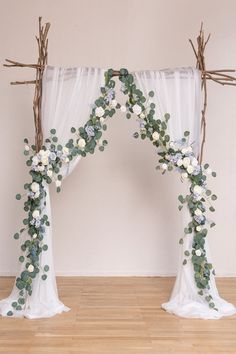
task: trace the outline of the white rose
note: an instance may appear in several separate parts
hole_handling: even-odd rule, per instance
[[[37,238],[37,234],[35,232],[32,237],[34,239],[36,239]]]
[[[196,256],[201,256],[201,249],[200,251],[199,249],[195,251]]]
[[[44,169],[44,165],[40,165],[39,164],[38,169],[40,172],[44,171],[45,167]]]
[[[186,154],[188,151],[188,149],[186,148],[184,148],[181,150],[182,154]]]
[[[66,162],[64,163],[68,163],[70,161],[68,157],[66,157],[64,161]]]
[[[35,193],[34,197],[36,200],[39,196],[40,195],[39,191]]]
[[[183,165],[183,160],[181,159],[180,158],[177,162],[177,166],[179,166],[179,167]]]
[[[132,107],[134,113],[137,115],[139,115],[142,111],[142,109],[140,105],[136,104]]]
[[[45,154],[41,159],[42,164],[44,165],[48,165],[48,161],[49,163],[48,158]]]
[[[163,163],[161,167],[163,170],[166,170],[168,166],[166,163]]]
[[[100,118],[100,123],[103,124],[105,120],[105,118],[103,117]]]
[[[188,174],[185,172],[183,173],[181,173],[181,177],[184,179],[188,178]]]
[[[38,157],[36,156],[34,156],[32,160],[33,164],[34,165],[38,165],[39,161]]]
[[[187,167],[187,172],[190,174],[192,174],[194,170],[194,167],[190,165]]]
[[[48,170],[47,172],[47,176],[51,178],[53,174],[53,171],[52,170]]]
[[[96,116],[98,117],[102,117],[103,116],[105,112],[103,108],[101,107],[97,107],[95,111]]]
[[[197,226],[196,229],[197,232],[199,232],[203,229],[202,228],[201,226]]]
[[[183,165],[186,169],[190,164],[190,158],[188,157],[184,157],[183,161]]]
[[[56,187],[60,187],[61,185],[61,181],[60,180],[56,180],[55,185],[56,183]]]
[[[39,210],[35,209],[37,210],[34,210],[32,214],[33,218],[38,219],[40,215],[40,214]]]
[[[69,152],[69,150],[65,145],[62,150],[63,154],[67,155]]]
[[[192,160],[191,165],[192,163],[192,166],[196,167],[198,164],[198,160],[194,157]]]
[[[27,145],[25,145],[24,149],[25,151],[29,151],[30,149],[31,148]]]
[[[120,108],[121,112],[125,113],[126,112],[126,108],[123,104]]]
[[[206,173],[209,175],[211,175],[212,171],[211,168],[207,168]]]
[[[143,112],[140,114],[140,118],[143,119],[145,118],[145,114]]]
[[[159,139],[159,133],[155,131],[152,135],[153,140],[156,141]]]
[[[34,271],[34,267],[31,263],[28,267],[28,270],[30,273]]]
[[[202,194],[204,190],[201,186],[195,185],[193,189],[193,192],[200,195]]]
[[[202,211],[198,208],[197,208],[194,213],[196,216],[201,216],[202,215]]]
[[[111,102],[111,105],[114,109],[116,107],[117,103],[117,102],[114,98]]]
[[[84,148],[86,145],[86,141],[82,138],[80,138],[78,142],[78,146],[81,148]]]
[[[46,155],[47,157],[47,152],[44,150],[40,150],[39,152],[40,156],[45,156]]]
[[[31,185],[31,190],[35,193],[39,191],[39,184],[37,182],[33,182]]]

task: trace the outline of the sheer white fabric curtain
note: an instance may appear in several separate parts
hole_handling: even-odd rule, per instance
[[[168,130],[171,140],[177,140],[182,138],[185,130],[190,131],[190,142],[194,142],[194,151],[197,157],[199,151],[200,135],[201,87],[201,76],[198,70],[191,68],[179,68],[181,69],[154,71],[144,71],[135,73],[135,77],[137,84],[147,97],[149,91],[154,91],[155,94],[152,100],[156,105],[157,116],[163,118],[165,113],[169,113]],[[190,261],[184,267],[183,262],[185,250],[191,250],[193,239],[192,234],[185,237],[181,252],[180,262],[174,287],[169,301],[161,306],[167,311],[176,315],[183,317],[210,319],[218,318],[236,313],[236,310],[234,306],[220,298],[216,286],[214,277],[212,275],[211,286],[211,292],[218,311],[210,309],[203,297],[198,294],[198,290],[195,284],[193,267]],[[183,229],[187,225],[190,220],[190,216],[186,207],[182,211]],[[207,256],[210,261],[209,247],[206,239]]]
[[[44,139],[50,136],[50,131],[52,128],[56,129],[59,142],[63,145],[70,139],[71,135],[70,127],[74,126],[75,128],[83,126],[89,118],[92,106],[94,102],[100,95],[100,87],[104,85],[104,70],[93,68],[60,68],[47,66],[45,69],[43,79],[42,118],[42,122]],[[26,305],[23,311],[18,311],[14,312],[14,317],[41,318],[50,317],[62,312],[70,310],[58,298],[57,288],[53,262],[52,237],[52,225],[46,228],[44,238],[44,243],[48,245],[48,251],[41,253],[40,264],[45,265],[49,265],[48,279],[43,281],[40,274],[34,279],[32,296],[28,297]],[[18,300],[18,290],[14,284],[11,295],[6,299],[0,301],[0,314],[5,317],[11,308],[11,303]],[[47,214],[51,224],[51,211],[49,191],[48,185],[44,184],[47,193],[45,214]],[[73,169],[79,161],[79,156],[67,168],[62,171],[63,177],[67,176]]]

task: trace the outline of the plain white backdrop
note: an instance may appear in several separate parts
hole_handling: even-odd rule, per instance
[[[80,162],[79,167],[64,182],[61,192],[58,196],[52,186],[52,199],[54,238],[54,252],[57,275],[172,275],[176,273],[179,251],[178,241],[182,234],[181,220],[177,207],[177,196],[184,188],[174,173],[162,177],[155,169],[157,158],[151,144],[134,139],[132,135],[136,128],[136,120],[128,121],[119,113],[110,122],[106,135],[109,144],[104,153],[99,152]],[[194,56],[187,39],[195,38],[203,20],[206,32],[212,34],[206,53],[207,69],[236,68],[236,26],[235,17],[236,3],[232,0],[221,1],[157,0],[117,1],[67,0],[34,2],[29,0],[15,1],[0,0],[0,63],[6,58],[27,62],[35,62],[37,52],[34,37],[37,32],[37,19],[40,15],[52,25],[49,35],[49,61],[50,65],[111,67],[115,68],[126,67],[130,70],[155,69],[170,67],[195,65]],[[23,154],[23,138],[27,136],[33,141],[34,133],[32,107],[33,86],[9,86],[10,81],[34,78],[34,72],[28,69],[9,69],[0,67],[0,111],[1,127],[0,131],[1,147],[0,162],[1,166],[0,183],[1,194],[0,203],[1,212],[0,227],[0,275],[15,275],[18,264],[19,243],[11,237],[21,225],[23,217],[22,204],[14,199],[16,193],[21,192],[24,184],[29,180]],[[219,197],[213,217],[217,224],[209,236],[213,259],[218,275],[236,275],[236,239],[235,235],[236,197],[235,183],[236,179],[236,144],[235,137],[236,87],[222,87],[214,83],[209,83],[207,122],[207,140],[204,159],[218,172],[218,177],[211,180],[211,188]]]

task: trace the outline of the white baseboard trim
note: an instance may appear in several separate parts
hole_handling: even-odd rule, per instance
[[[177,273],[168,273],[150,272],[146,272],[142,273],[138,272],[72,272],[58,271],[55,276],[72,277],[175,277]],[[236,277],[236,273],[220,273],[220,272],[216,274],[216,277]],[[0,271],[0,276],[4,277],[11,276],[16,276],[16,272],[4,271]]]

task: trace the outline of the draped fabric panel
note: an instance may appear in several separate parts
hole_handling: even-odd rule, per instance
[[[44,138],[49,137],[51,128],[56,129],[60,144],[64,145],[71,137],[70,127],[74,126],[76,128],[83,126],[89,118],[92,106],[100,94],[100,87],[104,85],[104,76],[105,70],[92,68],[60,68],[48,66],[44,70],[43,83],[42,112],[42,122]],[[137,84],[147,97],[149,91],[154,91],[155,95],[152,99],[156,104],[157,116],[162,119],[165,113],[170,113],[171,118],[168,123],[169,134],[172,140],[181,139],[185,130],[190,130],[190,142],[194,142],[195,154],[199,153],[200,129],[199,123],[200,117],[200,91],[201,79],[199,71],[191,68],[183,68],[170,70],[135,72],[134,76]],[[170,301],[161,306],[166,310],[182,317],[217,318],[235,313],[235,307],[219,297],[213,277],[211,283],[211,293],[218,308],[218,312],[210,309],[202,297],[198,295],[198,290],[195,285],[193,268],[190,261],[184,266],[182,265],[183,257],[183,251],[191,248],[193,237],[191,235],[185,238],[177,277]],[[58,313],[69,310],[58,298],[55,275],[53,264],[52,235],[51,213],[49,189],[45,184],[46,196],[46,206],[43,212],[48,215],[51,226],[46,228],[44,241],[48,246],[48,250],[40,255],[40,263],[43,267],[46,263],[50,268],[47,280],[43,281],[39,275],[34,279],[32,296],[28,297],[24,310],[15,312],[13,316],[24,316],[28,318],[39,318],[50,317]],[[0,301],[0,314],[5,316],[11,308],[11,303],[18,299],[18,290],[14,284],[11,295],[6,299]],[[80,158],[76,157],[67,167],[63,167],[62,174],[64,178],[70,174],[78,163]],[[186,208],[183,212],[183,228],[189,222],[190,216]],[[210,253],[207,248],[208,259]]]
[[[191,68],[179,68],[179,69],[155,71],[144,71],[135,73],[135,77],[137,85],[144,93],[147,98],[149,91],[154,91],[155,94],[152,100],[156,105],[157,116],[162,119],[165,113],[170,113],[170,119],[168,122],[168,132],[172,141],[181,139],[184,135],[184,131],[190,131],[189,143],[194,143],[193,148],[196,156],[198,155],[200,146],[200,136],[201,88],[201,75],[198,70]],[[219,311],[211,310],[204,298],[198,294],[198,289],[195,283],[193,266],[190,260],[186,265],[183,265],[184,255],[184,250],[192,250],[193,237],[192,233],[184,238],[176,280],[169,302],[163,304],[162,308],[171,313],[183,317],[210,319],[216,319],[228,315],[236,314],[236,308],[231,304],[220,298],[217,289],[214,276],[212,274],[210,285],[210,292]],[[184,229],[191,220],[189,212],[185,205],[181,212]],[[205,245],[208,259],[211,263],[211,258],[209,252],[209,247],[207,239]]]
[[[100,94],[100,87],[104,85],[104,70],[91,68],[59,68],[47,66],[44,71],[43,84],[42,111],[42,125],[44,138],[49,137],[51,128],[56,129],[59,142],[63,145],[70,139],[71,135],[70,128],[83,126],[89,118],[91,110],[91,106]],[[46,230],[44,237],[44,243],[48,245],[48,250],[40,255],[40,265],[49,265],[48,277],[46,281],[41,280],[41,274],[34,279],[32,295],[28,297],[24,311],[14,311],[14,317],[40,318],[44,318],[53,316],[64,311],[69,311],[69,308],[64,305],[58,298],[57,288],[53,262],[52,237],[52,228],[51,211],[49,189],[46,183],[44,187],[47,194],[46,199],[46,206],[43,212],[49,216],[50,226]],[[19,292],[15,284],[11,294],[7,299],[0,301],[0,314],[5,317],[11,308],[12,302],[17,301]],[[67,168],[62,169],[61,173],[64,177],[69,175],[80,159],[78,156]]]

